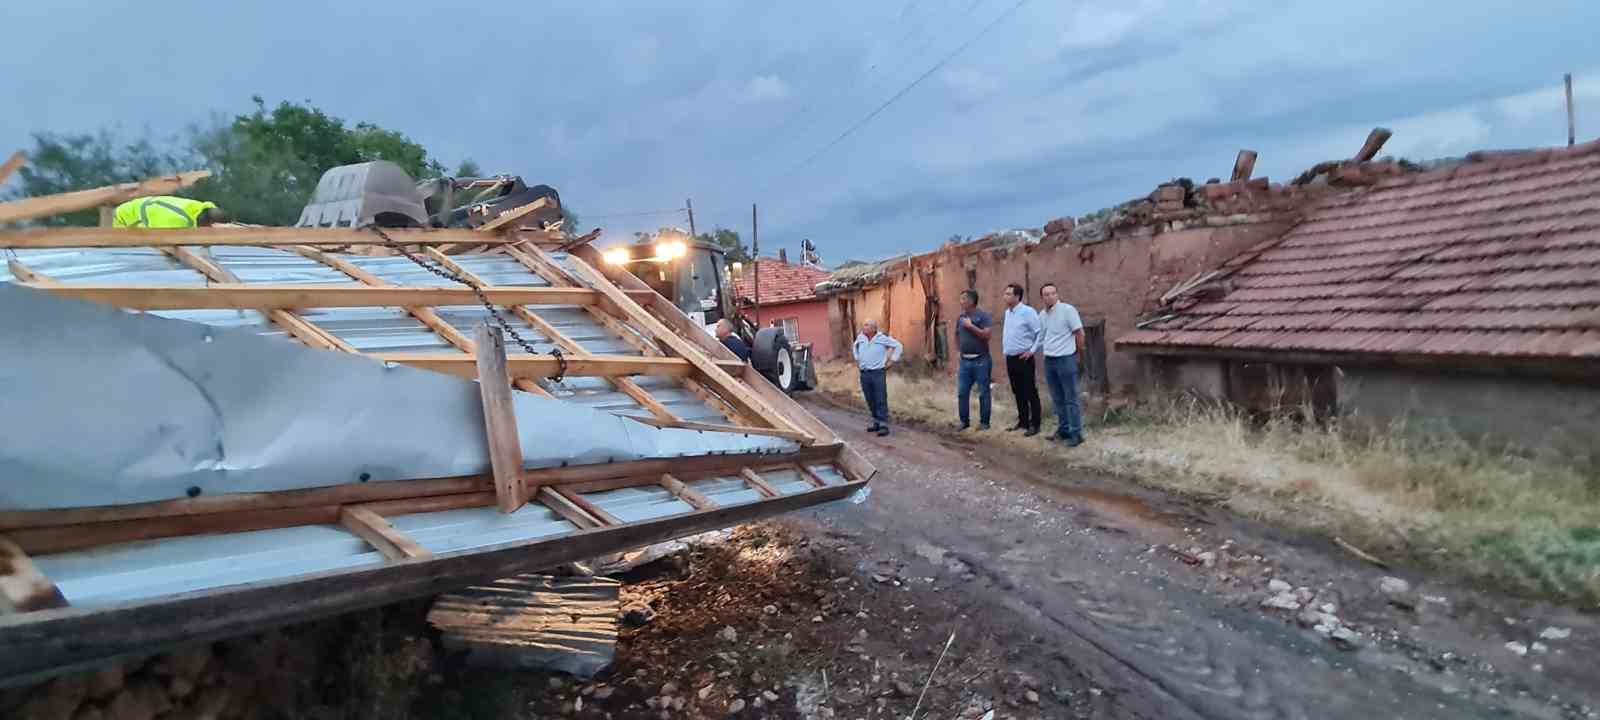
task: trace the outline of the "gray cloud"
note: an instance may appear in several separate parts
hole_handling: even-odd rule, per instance
[[[0,148],[26,145],[30,131],[74,132],[114,126],[131,135],[171,136],[214,112],[244,113],[250,95],[311,101],[339,116],[403,130],[450,164],[470,156],[489,170],[516,172],[556,185],[579,212],[592,217],[672,207],[693,196],[699,224],[746,228],[752,201],[762,204],[764,247],[815,239],[826,258],[867,257],[932,247],[950,235],[1040,224],[1051,216],[1083,213],[1143,193],[1167,178],[1223,175],[1240,146],[1261,151],[1260,170],[1282,179],[1319,160],[1350,153],[1373,124],[1395,126],[1394,152],[1423,155],[1561,142],[1565,131],[1553,87],[1566,70],[1580,74],[1580,132],[1600,102],[1600,66],[1586,53],[1600,8],[1591,2],[1481,3],[1130,1],[1030,2],[880,116],[809,165],[796,167],[1011,6],[1011,0],[923,0],[907,3],[820,2],[760,7],[743,3],[508,5],[468,14],[418,0],[331,4],[301,0],[220,5],[199,0],[154,0],[114,14],[87,0],[0,6],[0,27],[17,28],[0,63]],[[671,215],[598,219],[614,237],[676,221]]]

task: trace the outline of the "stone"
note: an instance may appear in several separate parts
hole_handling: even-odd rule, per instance
[[[1353,650],[1359,648],[1362,642],[1360,634],[1348,628],[1340,627],[1332,630],[1329,636],[1340,649]]]
[[[142,694],[131,688],[125,688],[113,697],[106,707],[106,714],[110,717],[119,720],[152,720],[156,714],[143,698]]]
[[[1196,554],[1196,556],[1201,562],[1204,567],[1211,567],[1215,566],[1217,559],[1217,554],[1211,551],[1207,551]]]
[[[738,638],[738,632],[732,626],[726,626],[716,634],[718,638],[726,642],[737,642]]]
[[[615,693],[615,688],[608,686],[603,686],[596,689],[593,697],[597,700],[604,700],[609,698]]]
[[[1563,640],[1569,638],[1572,632],[1570,629],[1551,626],[1543,629],[1539,634],[1540,639],[1547,640]]]
[[[1277,609],[1292,611],[1300,610],[1300,604],[1295,598],[1292,593],[1287,592],[1283,592],[1264,599],[1261,603],[1262,608]]]
[[[1336,614],[1338,609],[1336,604],[1330,602],[1322,604],[1319,608],[1322,612],[1332,615]]]
[[[1323,623],[1323,613],[1311,608],[1304,608],[1297,614],[1296,619],[1299,625],[1306,628],[1311,628]]]
[[[742,699],[736,698],[728,705],[728,714],[736,714],[744,710],[746,706],[746,702]]]
[[[811,617],[811,622],[814,624],[819,624],[823,622],[823,617],[819,615]]]
[[[675,682],[666,682],[661,689],[661,694],[665,696],[670,696],[676,694],[679,688],[678,684]]]
[[[908,698],[915,695],[915,690],[908,682],[901,680],[895,680],[893,683],[893,690],[895,695],[902,698]]]
[[[714,685],[708,685],[702,688],[697,692],[697,696],[701,701],[705,700],[710,696],[714,689]]]
[[[1293,592],[1297,600],[1304,605],[1310,605],[1316,597],[1314,593],[1309,587],[1298,587]]]
[[[891,577],[883,574],[875,573],[870,576],[874,581],[880,584],[887,583],[892,579]]]
[[[1548,650],[1548,646],[1544,643],[1536,641],[1530,644],[1530,649],[1533,653],[1540,654],[1546,653]]]
[[[750,683],[756,686],[762,686],[766,684],[766,677],[759,671],[754,671],[750,676]]]
[[[1040,697],[1039,693],[1033,690],[1026,690],[1023,695],[1023,699],[1029,704],[1036,705],[1040,703]]]
[[[1411,590],[1410,583],[1402,579],[1390,576],[1387,576],[1380,579],[1378,585],[1379,590],[1385,594],[1392,595],[1407,593]]]
[[[1287,582],[1277,579],[1271,579],[1268,584],[1268,590],[1274,594],[1287,593],[1292,591],[1292,586]]]
[[[777,693],[770,690],[766,690],[762,692],[761,697],[765,699],[768,703],[776,702],[781,698]]]
[[[673,698],[672,709],[680,712],[687,706],[687,698],[682,696]]]
[[[622,622],[629,626],[638,627],[649,623],[655,618],[656,612],[649,605],[642,603],[637,603],[625,607],[622,611]]]
[[[175,675],[169,682],[167,686],[167,691],[172,698],[184,698],[190,695],[195,689],[195,685],[193,681],[180,675]]]
[[[779,610],[775,605],[766,605],[763,609],[764,613],[770,616],[778,614]]]
[[[107,697],[123,688],[125,683],[125,674],[122,665],[116,665],[99,670],[88,677],[88,696],[97,699]]]
[[[1513,641],[1505,643],[1504,647],[1511,652],[1519,656],[1526,656],[1529,650],[1528,646],[1526,644],[1519,642]]]

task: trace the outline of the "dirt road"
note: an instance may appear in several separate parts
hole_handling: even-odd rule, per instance
[[[937,593],[941,603],[964,613],[930,621],[933,638],[954,630],[957,645],[981,641],[1006,648],[1006,665],[1042,679],[1040,717],[1191,718],[1333,718],[1594,717],[1593,653],[1594,618],[1452,588],[1442,597],[1414,591],[1389,597],[1375,587],[1384,572],[1312,543],[1283,537],[1196,504],[1134,491],[1126,483],[1108,477],[1061,477],[1031,458],[997,456],[979,444],[901,428],[886,439],[863,434],[867,419],[851,411],[814,405],[817,416],[840,431],[880,468],[867,503],[834,505],[786,521],[811,536],[838,541],[840,552],[855,552],[858,572],[901,586],[912,599]],[[1296,622],[1296,612],[1261,608],[1270,580],[1286,581],[1318,608],[1328,607],[1352,633],[1344,644]],[[1502,637],[1520,637],[1538,644],[1530,655],[1504,648]],[[1570,635],[1538,642],[1545,622]]]

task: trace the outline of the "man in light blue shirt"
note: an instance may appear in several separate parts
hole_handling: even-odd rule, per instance
[[[1025,291],[1021,285],[1013,283],[1007,286],[1005,294],[1006,310],[1004,318],[1002,348],[1006,358],[1007,373],[1016,401],[1019,416],[1017,424],[1009,429],[1013,431],[1023,430],[1026,437],[1039,434],[1042,421],[1042,411],[1035,378],[1035,354],[1039,351],[1042,339],[1042,329],[1038,313],[1023,302]]]
[[[1058,290],[1054,283],[1045,283],[1040,289],[1044,308],[1039,312],[1042,326],[1041,348],[1045,358],[1045,375],[1059,424],[1054,437],[1074,447],[1083,443],[1081,410],[1076,383],[1080,362],[1083,357],[1084,333],[1082,320],[1075,307],[1059,300]]]
[[[866,320],[853,345],[853,354],[858,364],[861,386],[867,406],[873,418],[873,424],[867,430],[881,436],[889,435],[886,370],[900,359],[903,349],[900,342],[879,331],[876,320]]]

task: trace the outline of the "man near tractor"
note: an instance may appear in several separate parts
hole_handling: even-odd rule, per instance
[[[173,196],[150,196],[130,200],[117,206],[114,213],[113,227],[124,228],[177,229],[208,226],[228,220],[227,214],[214,203]]]

